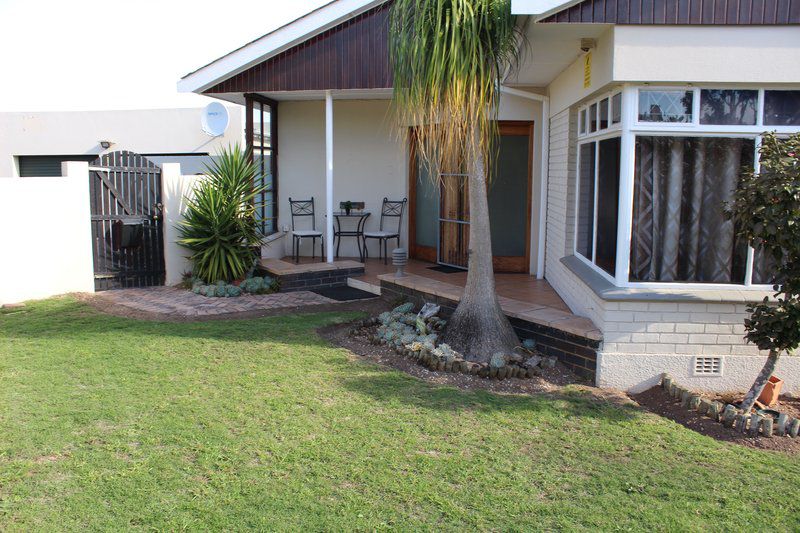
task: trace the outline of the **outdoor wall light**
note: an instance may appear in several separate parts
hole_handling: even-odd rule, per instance
[[[101,147],[105,150],[105,149],[109,149],[114,143],[112,141],[106,140],[100,140],[99,143]]]

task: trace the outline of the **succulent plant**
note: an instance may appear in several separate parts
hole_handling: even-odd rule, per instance
[[[414,303],[408,302],[403,304],[402,304],[394,309],[393,308],[393,313],[402,314],[404,314],[412,312],[414,307]]]
[[[501,368],[506,366],[506,358],[504,354],[498,352],[493,355],[490,360],[489,365],[492,368]]]
[[[241,288],[234,285],[229,285],[226,287],[227,295],[230,297],[236,297],[241,296],[242,292]]]

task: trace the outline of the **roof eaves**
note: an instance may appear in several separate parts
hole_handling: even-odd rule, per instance
[[[200,93],[219,82],[237,74],[256,64],[282,52],[374,7],[390,0],[333,0],[296,19],[278,28],[183,76],[178,83],[178,92],[191,92]]]

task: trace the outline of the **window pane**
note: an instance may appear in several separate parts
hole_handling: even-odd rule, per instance
[[[755,125],[756,121],[758,94],[757,90],[701,90],[700,103],[700,124],[732,125]]]
[[[608,99],[604,99],[600,101],[600,129],[607,129],[609,125],[609,103]]]
[[[774,285],[782,281],[777,275],[777,264],[771,256],[764,252],[763,248],[757,248],[754,250],[753,273],[752,284],[763,284]]]
[[[590,132],[596,132],[598,128],[597,119],[597,103],[590,105],[589,112],[589,116]]]
[[[612,123],[616,124],[621,122],[622,100],[621,93],[618,93],[612,96]]]
[[[646,122],[664,122],[687,123],[692,122],[692,115],[693,95],[692,91],[671,91],[639,90],[639,107],[638,120]]]
[[[620,146],[621,141],[619,137],[599,141],[599,162],[597,186],[597,223],[596,252],[595,263],[613,276],[615,272],[617,244],[617,232],[619,185]]]
[[[717,283],[744,283],[747,245],[736,238],[733,223],[724,216],[724,205],[731,200],[742,167],[752,168],[754,161],[754,139],[700,137],[640,137],[636,138],[633,227],[631,251],[630,277],[632,281],[671,281]]]
[[[578,178],[578,201],[576,217],[577,229],[576,251],[588,259],[592,259],[594,223],[594,189],[595,167],[595,142],[580,145],[580,160]]]
[[[773,91],[765,91],[764,114],[764,125],[780,125],[795,126],[800,125],[800,90],[788,91],[777,90]]]
[[[586,111],[585,109],[581,109],[578,114],[579,126],[579,130],[580,134],[585,134],[586,132]]]

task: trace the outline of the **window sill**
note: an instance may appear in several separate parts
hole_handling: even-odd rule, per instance
[[[765,297],[772,298],[774,293],[770,290],[741,288],[743,289],[722,289],[712,288],[682,289],[647,288],[629,288],[617,287],[574,255],[561,258],[561,262],[599,297],[607,301],[646,301],[677,302],[750,303],[761,302]]]

